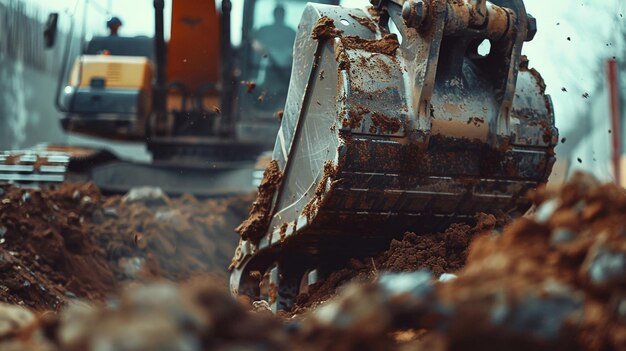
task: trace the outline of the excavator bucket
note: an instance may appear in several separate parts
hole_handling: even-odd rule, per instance
[[[313,270],[320,274],[328,263],[343,258],[371,255],[387,247],[390,240],[389,233],[401,234],[409,230],[419,233],[441,230],[451,223],[471,221],[477,212],[522,214],[529,208],[528,191],[546,182],[555,159],[553,151],[558,139],[551,102],[540,75],[528,67],[528,60],[521,55],[522,43],[533,38],[536,28],[534,18],[527,15],[522,0],[496,0],[492,2],[463,0],[382,0],[365,10],[313,4],[308,5],[301,20],[294,49],[294,62],[288,98],[273,154],[250,218],[238,228],[242,238],[232,263],[231,288],[233,294],[247,295],[254,299],[266,297],[274,309],[289,309],[302,284]],[[259,277],[269,277],[269,283],[260,288]],[[478,49],[488,42],[491,46],[488,53]]]

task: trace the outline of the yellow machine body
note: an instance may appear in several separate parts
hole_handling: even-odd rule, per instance
[[[64,103],[71,108],[71,112],[62,121],[64,128],[85,134],[116,139],[135,139],[144,138],[146,131],[146,124],[152,112],[152,90],[153,72],[152,63],[147,57],[110,55],[105,53],[101,54],[79,56],[75,61],[70,72],[68,83],[63,92]]]
[[[106,55],[82,55],[76,59],[71,72],[68,84],[75,87],[90,87],[93,79],[104,79],[105,88],[140,89],[147,91],[151,90],[151,86],[153,77],[153,71],[151,61],[146,57],[120,56]]]

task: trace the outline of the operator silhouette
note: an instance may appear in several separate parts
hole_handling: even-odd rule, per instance
[[[114,16],[109,19],[106,24],[108,29],[109,29],[109,35],[112,36],[118,36],[118,32],[120,27],[122,26],[122,22],[119,18]]]
[[[274,19],[274,23],[260,28],[254,35],[254,44],[255,50],[259,52],[263,55],[267,55],[270,61],[270,65],[276,65],[283,68],[291,66],[293,45],[295,40],[296,32],[291,28],[285,24],[285,10],[283,6],[278,4],[273,11]]]

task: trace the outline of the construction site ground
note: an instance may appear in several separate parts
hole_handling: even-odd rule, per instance
[[[295,310],[272,315],[266,302],[232,298],[228,291],[228,266],[239,238],[234,229],[245,219],[256,194],[222,199],[198,199],[188,194],[174,199],[153,188],[134,189],[126,195],[104,196],[93,183],[68,183],[47,189],[25,189],[6,185],[0,189],[0,350],[286,350],[626,350],[626,191],[613,185],[600,183],[581,173],[560,188],[532,193],[535,209],[525,217],[512,220],[504,214],[477,214],[474,224],[454,224],[441,233],[389,233],[390,247],[375,257],[353,259],[299,296]]]

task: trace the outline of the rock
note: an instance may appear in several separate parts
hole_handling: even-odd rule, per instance
[[[103,211],[104,216],[110,218],[115,218],[113,219],[119,218],[119,215],[116,209],[115,208],[107,207],[108,208],[104,208]]]
[[[616,251],[608,247],[604,244],[598,244],[591,249],[582,267],[582,273],[590,284],[597,288],[610,290],[618,285],[626,283],[626,252]]]
[[[21,198],[22,202],[26,202],[30,201],[31,197],[30,193],[29,192],[25,192],[23,193]]]
[[[167,205],[170,201],[169,199],[162,189],[157,187],[138,187],[132,189],[123,197],[123,201],[127,203],[142,202],[153,205]]]
[[[85,206],[90,204],[94,202],[90,196],[85,196],[81,198],[81,206]]]
[[[458,278],[457,275],[448,273],[444,273],[439,277],[439,281],[442,282],[447,282],[452,281]]]
[[[175,209],[170,210],[158,211],[155,214],[155,219],[160,221],[167,222],[168,222],[174,226],[178,226],[181,225],[181,218],[182,214],[179,210]]]
[[[61,312],[59,318],[61,325],[56,333],[61,344],[64,345],[67,350],[77,349],[79,347],[73,347],[79,345],[83,342],[90,330],[94,328],[94,324],[97,317],[96,309],[92,306],[80,300],[70,300]]]
[[[339,297],[323,305],[314,311],[313,318],[314,323],[318,324],[324,328],[329,328],[335,330],[340,330],[346,333],[353,333],[365,337],[379,335],[389,328],[391,321],[391,316],[389,311],[386,307],[384,295],[379,287],[375,285],[361,286],[354,284],[350,284],[342,292]]]
[[[252,302],[253,310],[253,312],[258,313],[263,313],[267,312],[272,313],[271,308],[269,304],[266,300],[258,300],[260,301],[256,301]]]
[[[576,237],[576,233],[568,229],[564,228],[558,228],[553,231],[551,236],[550,241],[552,245],[558,245],[560,244],[572,242]]]
[[[558,206],[558,202],[557,199],[550,199],[539,206],[534,216],[536,221],[542,224],[547,222],[556,210]]]
[[[189,222],[188,217],[179,210],[177,209],[171,209],[173,210],[157,211],[154,218],[157,220],[169,224],[176,232],[181,233],[187,233],[193,231],[193,228]]]
[[[0,339],[16,334],[23,328],[31,324],[35,321],[35,315],[28,309],[21,307],[4,303],[0,303]]]
[[[419,270],[421,271],[406,273],[386,273],[380,276],[378,283],[384,292],[389,296],[404,294],[409,294],[412,296],[417,298],[425,296],[433,291],[433,286],[432,282],[433,278],[431,273],[427,270]]]
[[[141,257],[133,257],[129,259],[125,258],[122,258],[118,261],[120,266],[123,270],[126,276],[130,278],[135,278],[140,271],[144,267],[145,259]]]
[[[508,301],[502,300],[492,308],[491,322],[512,335],[529,336],[547,342],[555,342],[562,337],[561,333],[568,323],[578,320],[582,317],[584,300],[582,296],[574,293],[571,289],[565,289],[559,292],[547,293],[526,293],[522,300],[512,304]]]
[[[150,284],[136,287],[131,293],[125,295],[126,302],[135,309],[139,310],[161,308],[169,305],[174,308],[179,302],[180,297],[178,287],[172,284],[164,282],[158,282]]]

